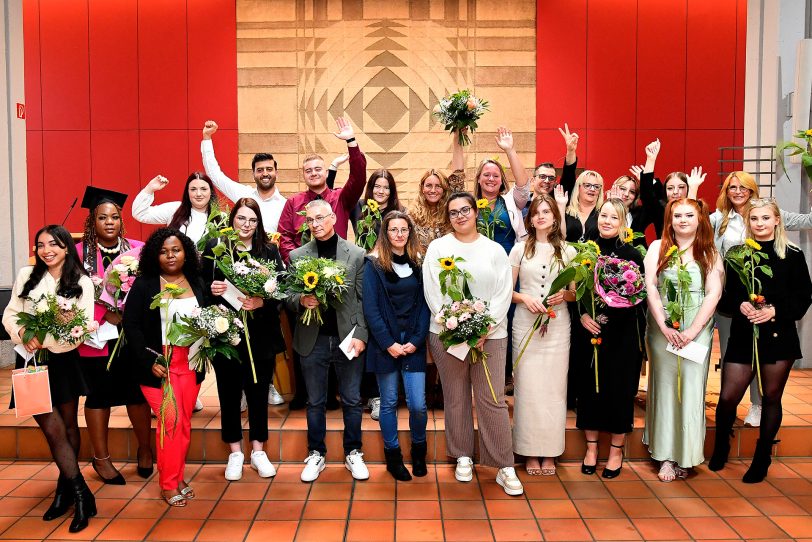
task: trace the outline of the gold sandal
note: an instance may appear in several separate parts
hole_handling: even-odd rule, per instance
[[[193,499],[195,498],[195,494],[193,489],[191,486],[187,485],[187,486],[180,490],[180,493],[184,498],[189,499]]]

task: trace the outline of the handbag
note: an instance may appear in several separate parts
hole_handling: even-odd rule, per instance
[[[31,367],[28,360],[23,368],[12,370],[12,385],[15,403],[16,418],[24,417],[53,412],[49,379],[48,365],[37,365],[35,360]]]

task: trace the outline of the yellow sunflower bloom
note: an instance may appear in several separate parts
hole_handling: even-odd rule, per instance
[[[623,242],[625,243],[629,243],[633,241],[634,237],[634,233],[632,229],[630,228],[626,228],[624,229]]]
[[[761,250],[762,246],[754,240],[751,238],[746,238],[745,240],[745,244],[750,247],[756,250]]]
[[[225,234],[229,233],[233,231],[233,228],[231,227],[227,227],[220,230],[219,230],[221,234]]]
[[[581,263],[584,266],[590,267],[592,265],[592,261],[589,259],[583,259]]]
[[[372,212],[378,212],[379,208],[379,206],[378,202],[373,199],[368,199],[366,202],[367,206],[371,213]]]
[[[269,239],[271,243],[278,244],[281,238],[281,234],[278,232],[275,232],[268,234]]]
[[[176,291],[180,289],[180,288],[177,284],[173,283],[166,283],[165,285],[165,289],[169,291]]]
[[[590,240],[586,242],[586,244],[592,247],[596,253],[596,254],[600,254],[600,249],[598,245],[595,241]]]
[[[808,136],[812,136],[812,129],[809,129],[805,131],[805,135]]]
[[[456,267],[454,259],[449,257],[444,257],[446,258],[440,258],[439,261],[442,270],[451,270],[455,268]]]
[[[342,277],[340,276],[335,276],[335,280],[339,285],[343,285],[344,283],[344,281]]]
[[[487,198],[482,198],[476,201],[476,205],[478,209],[483,209],[489,206],[489,202]]]
[[[305,285],[307,289],[313,289],[318,283],[319,279],[319,275],[314,272],[308,272],[304,274],[303,279]]]
[[[668,250],[666,254],[666,258],[670,258],[677,250],[677,246],[676,245],[672,245]]]

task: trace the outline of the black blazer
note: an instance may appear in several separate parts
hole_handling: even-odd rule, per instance
[[[160,278],[156,277],[137,277],[128,296],[123,318],[123,325],[129,350],[134,364],[134,375],[140,384],[156,388],[161,386],[161,379],[152,375],[152,368],[156,358],[155,354],[147,350],[148,347],[156,352],[162,352],[161,316],[158,308],[149,309],[153,297],[161,291]],[[200,306],[204,306],[205,301],[202,285],[199,281],[190,281],[195,296]],[[197,372],[197,382],[201,383],[205,377],[205,372]]]
[[[277,353],[285,351],[285,344],[280,325],[279,311],[281,302],[274,299],[265,299],[262,308],[252,311],[252,315],[247,318],[248,328],[253,354],[256,359],[275,359]],[[220,304],[233,309],[222,297],[211,295],[211,285],[214,280],[222,281],[226,278],[210,257],[213,256],[213,247],[217,245],[219,239],[212,239],[207,242],[202,258],[202,277],[206,306]],[[251,252],[253,257],[268,260],[275,263],[277,272],[281,272],[285,267],[278,249],[276,245],[270,244]],[[237,347],[242,359],[248,360],[247,347],[244,340]]]

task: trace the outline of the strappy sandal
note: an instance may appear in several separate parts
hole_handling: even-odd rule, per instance
[[[689,473],[688,469],[683,468],[678,466],[679,465],[675,465],[674,469],[676,477],[676,478],[684,480],[687,479]]]
[[[184,498],[189,499],[194,499],[195,495],[194,491],[192,487],[188,485],[180,490],[180,493]]]
[[[538,476],[542,474],[543,470],[539,467],[529,467],[526,461],[525,467],[527,474],[531,476]],[[538,458],[536,458],[537,463],[538,462]]]
[[[556,466],[554,461],[553,460],[553,464],[550,468],[550,466],[544,467],[542,461],[541,474],[544,476],[554,476],[556,473]]]
[[[675,463],[667,460],[662,462],[658,477],[661,482],[668,483],[672,482],[677,476],[677,474],[674,467]]]
[[[187,501],[185,497],[181,494],[177,494],[167,498],[162,491],[162,496],[169,506],[174,507],[183,507],[187,506]]]

